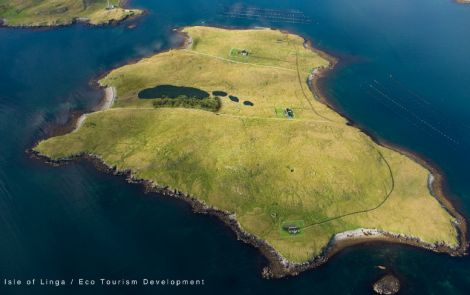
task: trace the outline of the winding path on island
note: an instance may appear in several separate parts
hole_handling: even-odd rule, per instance
[[[390,176],[391,182],[391,186],[390,190],[379,204],[374,207],[367,209],[355,211],[347,213],[337,216],[325,219],[321,221],[310,224],[302,227],[302,229],[305,229],[336,220],[349,216],[364,213],[370,212],[379,208],[386,202],[392,193],[395,186],[395,182],[393,174],[391,167],[389,163],[380,151],[374,146],[370,145],[379,155],[382,160],[384,161],[387,166]],[[298,48],[296,48],[296,67],[298,79],[299,84],[303,95],[306,100],[314,113],[328,121],[332,122],[330,119],[323,116],[316,111],[310,99],[305,92],[300,74],[299,64],[298,57]],[[314,96],[315,98],[315,93],[311,92]]]
[[[296,70],[282,67],[276,67],[265,65],[261,65],[236,61],[214,55],[197,52],[191,50],[183,49],[188,53],[200,55],[207,57],[221,60],[232,63],[237,63],[252,66],[259,66],[297,72],[298,82],[303,96],[308,103],[312,111],[316,113],[320,117],[324,118],[327,121],[314,121],[320,123],[327,123],[334,124],[335,122],[326,117],[323,116],[317,112],[304,89],[300,73],[298,57],[298,48],[295,48],[296,56]],[[390,173],[391,187],[381,202],[375,206],[371,208],[350,212],[333,217],[328,218],[320,221],[303,226],[302,229],[306,229],[312,227],[323,224],[349,216],[373,211],[381,207],[388,199],[394,190],[395,182],[391,166],[381,152],[371,145],[372,148],[376,151],[387,166],[389,173]],[[105,89],[105,95],[106,97],[105,104],[100,111],[108,110],[114,102],[116,95],[116,91],[115,87],[109,87]],[[247,116],[242,116],[223,114],[217,114],[220,115],[242,118]],[[256,117],[259,119],[266,119],[283,120],[278,118],[274,118]],[[118,110],[121,108],[114,108],[113,110]],[[135,108],[141,110],[142,108]],[[126,109],[132,109],[131,107]]]
[[[390,174],[391,183],[391,187],[389,192],[388,192],[383,200],[376,206],[372,208],[356,211],[333,217],[317,222],[302,227],[302,229],[304,229],[312,227],[339,219],[349,216],[357,214],[365,213],[373,211],[381,207],[388,199],[394,190],[395,184],[395,182],[392,170],[390,165],[383,155],[379,150],[375,149],[387,166]]]
[[[457,232],[451,215],[433,195],[428,185],[432,170],[393,148],[385,147],[333,110],[315,89],[322,73],[336,64],[336,60],[315,50],[301,37],[292,35],[291,42],[277,42],[284,32],[272,30],[255,30],[237,31],[206,27],[188,27],[181,32],[199,36],[197,46],[172,50],[111,71],[99,84],[104,87],[115,86],[119,96],[111,109],[91,114],[78,133],[49,138],[40,142],[34,151],[54,161],[66,160],[85,153],[103,160],[105,164],[119,170],[132,169],[133,180],[149,179],[157,190],[176,191],[178,195],[205,203],[219,211],[213,214],[236,214],[235,232],[248,235],[277,255],[270,262],[281,263],[279,257],[293,263],[298,270],[317,265],[310,263],[312,257],[327,258],[325,248],[339,235],[359,227],[382,230],[393,235],[393,242],[403,235],[417,240],[411,244],[434,250],[436,243],[443,241],[442,251],[450,252],[458,242]],[[210,112],[189,108],[155,108],[152,101],[136,99],[135,93],[158,85],[175,85],[179,87],[194,87],[208,92],[214,89],[236,94],[256,103],[253,109],[220,97],[224,108]],[[227,58],[226,54],[233,46],[252,49],[253,56]],[[294,238],[282,231],[282,225],[293,221],[305,233]],[[431,230],[426,219],[416,215],[425,205],[430,221],[435,221],[437,226]],[[296,108],[296,120],[286,120],[282,114],[284,108]],[[285,275],[290,269],[280,265],[279,275]],[[211,160],[201,151],[208,147]],[[206,70],[217,69],[216,75]],[[259,44],[250,40],[265,40]],[[269,57],[269,61],[263,60],[263,54]],[[408,218],[410,223],[404,223],[402,218]],[[176,74],[168,75],[174,68]],[[263,186],[271,181],[273,186]],[[234,39],[227,44],[227,37]]]
[[[268,66],[236,61],[213,55],[197,52],[190,50],[184,49],[185,51],[190,53],[204,56],[204,57],[217,59],[232,63],[244,64],[250,66],[261,66],[297,72],[298,82],[303,96],[308,103],[312,111],[316,113],[320,117],[325,119],[325,121],[313,120],[317,123],[326,123],[333,124],[337,123],[323,116],[316,111],[311,101],[304,89],[300,73],[298,58],[298,48],[295,48],[296,56],[296,71],[288,68]],[[373,146],[370,145],[378,154],[387,166],[390,176],[390,182],[391,186],[390,189],[380,203],[373,207],[346,213],[303,226],[302,229],[305,229],[320,225],[352,215],[361,214],[373,211],[381,207],[388,199],[394,190],[395,182],[392,170],[390,164],[379,150]],[[111,108],[114,102],[116,95],[116,91],[115,87],[107,87],[105,90],[105,103],[100,111],[109,110],[118,110],[121,108]],[[242,119],[247,117],[246,116],[223,114],[218,114],[216,115],[235,117]],[[279,118],[256,117],[255,118],[266,120],[284,120]],[[146,109],[147,108],[134,108],[138,110]],[[133,109],[128,107],[125,109]],[[308,121],[313,121],[309,119]]]

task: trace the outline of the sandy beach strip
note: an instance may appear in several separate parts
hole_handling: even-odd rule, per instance
[[[116,88],[114,87],[106,87],[104,90],[105,93],[103,102],[101,104],[98,111],[103,111],[108,109],[111,108],[114,103],[116,96]],[[73,132],[76,132],[83,124],[88,114],[86,113],[81,115],[78,119],[76,123],[75,130],[74,128]]]

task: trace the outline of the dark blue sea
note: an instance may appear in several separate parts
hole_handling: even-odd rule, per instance
[[[331,104],[368,132],[382,140],[419,154],[439,167],[447,179],[448,194],[459,211],[470,218],[470,6],[460,5],[450,0],[254,0],[248,1],[210,0],[133,0],[130,5],[147,9],[147,14],[140,19],[114,26],[98,27],[79,25],[50,29],[0,29],[0,294],[371,294],[371,284],[386,272],[375,267],[382,264],[402,280],[401,294],[470,294],[470,257],[452,257],[406,246],[379,243],[363,245],[344,250],[325,265],[297,276],[278,280],[264,280],[260,274],[267,261],[256,249],[237,240],[235,235],[214,217],[194,214],[184,202],[151,193],[146,195],[142,187],[126,183],[125,179],[100,172],[90,163],[82,162],[54,167],[30,158],[25,151],[69,121],[73,114],[90,110],[98,104],[102,94],[92,81],[112,68],[177,45],[180,40],[172,31],[176,27],[191,25],[212,25],[244,28],[258,26],[285,29],[302,35],[318,47],[338,57],[342,62],[321,84]],[[169,286],[99,287],[100,279],[204,279],[204,286],[182,287]],[[294,9],[309,21],[290,22],[266,17],[232,18],[226,12],[245,6],[286,11]],[[75,281],[73,286],[39,286],[39,279]],[[96,280],[96,286],[77,286],[78,278]],[[22,286],[5,286],[5,280],[22,279]],[[26,286],[26,280],[36,278],[35,286]],[[133,29],[127,28],[130,23],[138,25]]]

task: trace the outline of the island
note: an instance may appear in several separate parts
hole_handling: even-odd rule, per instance
[[[81,22],[96,25],[108,24],[112,22],[118,22],[132,16],[140,15],[144,11],[137,9],[129,9],[123,8],[123,0],[43,0],[39,1],[35,0],[0,0],[0,25],[11,27],[39,27],[68,25],[77,22]]]
[[[321,265],[342,248],[367,241],[382,241],[402,243],[459,256],[465,251],[465,221],[444,197],[441,174],[416,156],[381,145],[331,108],[322,98],[317,80],[336,64],[336,60],[296,34],[265,28],[241,30],[197,26],[182,28],[180,33],[185,35],[185,45],[115,69],[98,81],[107,90],[102,110],[83,115],[72,132],[42,140],[33,149],[34,154],[56,164],[83,157],[106,165],[111,173],[127,174],[129,181],[143,183],[148,189],[183,199],[191,203],[196,212],[215,214],[235,231],[240,239],[259,248],[271,263],[262,273],[267,277],[282,277]]]

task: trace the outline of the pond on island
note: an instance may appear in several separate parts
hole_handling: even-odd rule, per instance
[[[142,99],[168,98],[177,98],[182,96],[187,97],[193,98],[200,99],[208,98],[210,94],[207,92],[197,88],[181,86],[167,85],[159,85],[152,88],[147,88],[142,90],[138,93],[138,97]]]
[[[233,102],[239,102],[239,98],[235,96],[231,95],[229,95],[229,99]]]
[[[214,91],[211,93],[215,96],[219,96],[224,97],[228,95],[228,93],[223,91]]]

